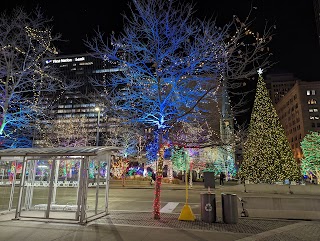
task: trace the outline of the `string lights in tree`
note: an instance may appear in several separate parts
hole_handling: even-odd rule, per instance
[[[244,158],[240,170],[239,175],[242,179],[257,183],[257,182],[272,183],[288,179],[292,181],[300,179],[300,172],[298,164],[295,160],[284,130],[279,120],[278,116],[270,98],[265,82],[263,80],[262,71],[261,67],[258,71],[259,76],[257,86],[255,98],[249,128],[248,138],[244,145]]]
[[[316,175],[318,184],[320,184],[320,133],[312,131],[304,137],[301,143],[301,147],[303,152],[303,158],[301,161],[302,174],[307,175],[312,179],[312,175]]]
[[[269,41],[264,34],[252,46],[241,45],[245,33],[245,24],[237,27],[235,20],[221,28],[217,27],[215,21],[197,19],[193,19],[194,5],[187,3],[180,4],[175,0],[168,1],[160,0],[142,0],[132,2],[130,9],[131,16],[125,14],[125,20],[123,32],[119,34],[112,33],[108,42],[104,41],[103,34],[98,31],[96,37],[84,43],[94,54],[102,59],[118,66],[121,71],[112,73],[112,78],[108,82],[102,81],[94,84],[99,92],[105,89],[111,89],[106,99],[112,99],[114,103],[111,107],[114,113],[122,113],[123,119],[142,124],[147,128],[151,127],[159,135],[157,153],[158,153],[157,178],[155,189],[154,215],[156,219],[160,218],[159,205],[160,186],[162,177],[164,146],[166,142],[163,137],[172,127],[176,123],[180,121],[188,121],[198,117],[200,112],[206,111],[201,104],[210,101],[216,93],[222,81],[227,81],[230,85],[232,81],[246,79],[252,77],[252,66],[256,65],[261,59],[265,60],[265,52],[261,50]],[[240,48],[243,52],[241,61],[238,57]],[[230,27],[235,25],[236,32]],[[264,60],[260,65],[264,66]]]
[[[0,34],[0,58],[1,66],[0,75],[2,76],[0,80],[0,89],[2,93],[0,96],[0,106],[1,110],[0,123],[0,141],[5,148],[24,147],[30,147],[32,144],[32,138],[34,133],[34,129],[39,126],[36,120],[43,119],[47,116],[44,113],[48,107],[44,103],[43,93],[52,93],[64,87],[61,80],[54,77],[55,75],[51,68],[47,68],[43,63],[44,59],[53,57],[57,52],[52,43],[60,38],[60,35],[51,36],[51,27],[46,25],[51,21],[46,19],[39,8],[30,13],[26,13],[22,8],[15,8],[10,14],[6,13],[2,14],[0,20],[0,27],[2,30]]]

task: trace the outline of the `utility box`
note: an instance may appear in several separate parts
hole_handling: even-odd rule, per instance
[[[234,224],[238,223],[238,199],[236,194],[229,194],[221,193],[222,211],[222,218],[224,223],[230,224]]]
[[[204,182],[204,187],[206,188],[210,187],[211,188],[215,188],[215,173],[213,172],[203,172]]]
[[[206,193],[200,193],[201,205],[201,220],[207,223],[211,223],[216,222],[216,198],[214,193],[204,192]]]

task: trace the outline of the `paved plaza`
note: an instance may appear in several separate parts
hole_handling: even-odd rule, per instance
[[[68,223],[43,222],[28,220],[12,220],[14,214],[10,213],[0,216],[0,241],[72,241],[144,241],[177,240],[190,241],[194,240],[199,241],[211,241],[215,240],[226,241],[236,240],[245,241],[261,240],[266,241],[275,241],[280,240],[287,241],[315,241],[320,240],[320,221],[314,221],[285,220],[273,219],[239,218],[238,224],[225,224],[219,219],[214,223],[206,223],[200,220],[200,216],[196,216],[196,221],[178,221],[178,214],[162,214],[160,220],[153,220],[152,213],[146,212],[121,212],[113,211],[108,215],[100,218],[85,225],[72,224]]]
[[[0,216],[0,241],[87,241],[161,241],[165,240],[202,241],[231,241],[235,240],[246,241],[260,240],[265,241],[299,241],[320,241],[320,219],[300,219],[272,218],[273,211],[267,210],[263,212],[269,213],[269,217],[240,217],[237,224],[225,224],[221,217],[220,202],[219,197],[221,192],[231,192],[236,193],[240,196],[247,195],[270,197],[282,197],[318,199],[319,186],[303,187],[297,187],[293,190],[298,194],[288,194],[285,187],[277,187],[263,188],[256,186],[249,186],[246,194],[242,187],[231,183],[224,186],[218,186],[213,190],[217,195],[217,220],[213,223],[206,223],[201,220],[199,203],[197,203],[200,193],[206,190],[201,183],[195,184],[190,192],[190,205],[196,217],[196,221],[179,221],[178,219],[183,203],[184,186],[163,184],[162,209],[170,202],[180,203],[170,212],[161,213],[160,221],[153,219],[152,206],[153,186],[147,186],[141,187],[127,183],[126,188],[115,185],[110,186],[110,214],[91,221],[85,225],[74,224],[65,220],[64,222],[52,220],[46,222],[24,218],[20,220],[13,220],[14,212],[3,212]],[[303,194],[299,193],[303,189],[307,192]],[[275,194],[273,188],[278,188]]]

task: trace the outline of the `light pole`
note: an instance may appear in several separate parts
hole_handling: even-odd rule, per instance
[[[99,112],[98,113],[97,118],[97,126],[96,141],[96,146],[99,146],[99,136],[100,122],[100,111],[101,111],[99,107],[95,107],[95,111]]]
[[[96,160],[97,164],[97,168],[94,169],[96,170],[94,174],[95,176],[95,180],[97,185],[96,186],[96,192],[95,209],[95,214],[99,213],[98,212],[98,200],[99,194],[100,176],[100,161],[98,160]],[[100,111],[101,111],[99,107],[95,107],[95,111],[99,112],[98,113],[97,120],[97,126],[96,143],[97,148],[99,145],[99,139],[100,115]]]

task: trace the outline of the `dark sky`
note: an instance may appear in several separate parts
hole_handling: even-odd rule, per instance
[[[201,17],[206,16],[217,16],[218,22],[222,25],[228,22],[234,14],[245,17],[249,10],[251,3],[255,8],[252,16],[256,17],[254,31],[262,32],[266,19],[270,25],[275,24],[274,37],[271,46],[271,50],[274,54],[272,60],[277,63],[273,69],[268,72],[292,72],[298,77],[303,80],[320,80],[320,48],[316,32],[315,18],[312,1],[310,0],[223,0],[219,1],[215,0],[198,0],[196,1],[197,16]],[[9,10],[16,6],[23,6],[29,13],[35,6],[39,5],[48,18],[53,17],[53,32],[62,33],[62,39],[69,41],[56,44],[61,54],[75,54],[87,52],[88,50],[83,43],[83,39],[94,36],[94,32],[98,27],[108,35],[111,31],[121,31],[122,21],[121,13],[127,10],[127,4],[129,0],[90,0],[86,1],[60,0],[53,1],[43,0],[8,0],[0,4],[0,11]],[[180,0],[190,2],[192,0]]]

